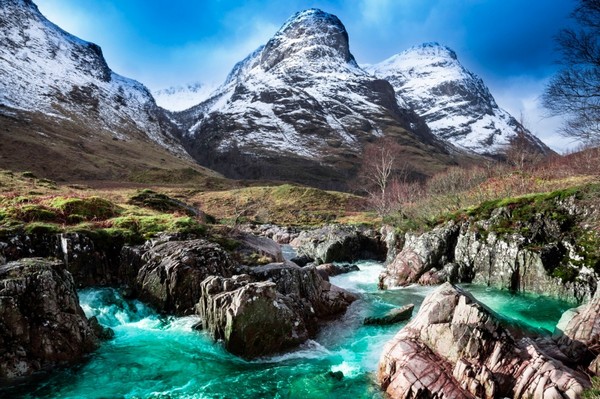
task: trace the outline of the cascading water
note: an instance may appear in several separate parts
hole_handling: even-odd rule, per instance
[[[383,314],[394,307],[410,303],[416,304],[415,315],[424,297],[436,288],[413,286],[396,290],[378,291],[376,285],[382,264],[374,262],[359,262],[360,271],[330,278],[332,283],[363,294],[363,299],[354,303],[343,317],[326,325],[314,340],[308,342],[297,350],[283,355],[247,362],[229,354],[203,334],[192,330],[192,325],[199,320],[194,317],[175,318],[160,316],[138,301],[126,301],[113,289],[84,290],[79,293],[83,309],[88,316],[95,315],[102,324],[115,330],[115,338],[107,342],[83,365],[58,372],[45,382],[35,387],[28,387],[16,397],[33,398],[159,398],[163,399],[196,398],[317,398],[350,397],[354,399],[383,397],[373,379],[383,345],[405,324],[390,326],[362,326],[363,317]],[[569,305],[548,299],[513,296],[501,291],[469,286],[468,290],[489,306],[499,312],[511,310],[509,317],[536,327],[548,327],[556,323],[561,313]],[[344,378],[331,374],[341,370]],[[535,311],[526,311],[533,302]]]

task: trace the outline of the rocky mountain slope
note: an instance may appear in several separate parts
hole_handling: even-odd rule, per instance
[[[512,116],[498,106],[489,90],[480,78],[462,66],[453,50],[437,43],[425,43],[402,52],[378,64],[364,68],[379,78],[389,81],[395,89],[399,104],[414,110],[420,116],[424,118],[433,133],[457,146],[481,154],[498,155],[517,133],[522,130],[533,148],[542,153],[546,153],[550,151],[543,143],[532,135]]]
[[[177,115],[186,131],[183,141],[190,154],[202,164],[215,169],[231,177],[285,179],[339,188],[347,185],[347,179],[354,176],[364,145],[382,136],[393,137],[406,148],[405,158],[418,173],[425,174],[455,161],[450,154],[455,150],[432,135],[423,120],[412,111],[398,107],[392,86],[385,80],[375,79],[358,66],[349,48],[348,35],[344,26],[337,17],[316,9],[311,9],[293,15],[266,45],[261,47],[235,66],[225,82],[207,101]]]
[[[46,19],[31,0],[2,0],[0,10],[0,124],[4,138],[0,154],[0,166],[14,169],[23,168],[47,172],[58,160],[70,165],[67,175],[91,178],[127,174],[133,169],[142,170],[149,167],[183,168],[192,166],[190,158],[175,137],[176,127],[155,103],[151,94],[142,84],[114,73],[107,65],[99,46],[82,40],[64,31]],[[63,177],[50,171],[50,176]],[[22,156],[25,150],[29,156]]]

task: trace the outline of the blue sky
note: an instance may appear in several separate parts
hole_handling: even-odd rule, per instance
[[[554,34],[570,23],[568,16],[576,0],[327,0],[311,1],[289,0],[253,0],[241,1],[219,0],[34,0],[44,15],[69,32],[100,45],[111,68],[121,74],[140,81],[152,89],[157,89],[194,82],[222,82],[234,64],[260,45],[265,43],[292,14],[303,9],[315,7],[337,15],[349,31],[351,51],[359,63],[376,63],[419,43],[437,41],[454,49],[463,64],[484,79],[499,104],[517,117],[522,113],[529,128],[552,147],[560,151],[574,145],[556,134],[559,119],[545,117],[545,112],[538,103],[546,81],[557,70]]]

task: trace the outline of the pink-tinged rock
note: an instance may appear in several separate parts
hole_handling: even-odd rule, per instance
[[[393,398],[479,398],[492,399],[497,397],[518,399],[533,398],[547,399],[556,398],[577,399],[590,384],[588,378],[583,374],[570,368],[552,357],[530,338],[515,339],[499,322],[494,314],[467,294],[447,282],[425,299],[417,316],[386,345],[379,363],[378,380],[383,390]]]

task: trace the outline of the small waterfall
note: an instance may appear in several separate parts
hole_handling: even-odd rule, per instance
[[[68,255],[68,239],[65,235],[61,233],[60,235],[60,239],[61,247],[63,254],[63,259],[66,267],[68,267],[68,260],[69,256]]]

